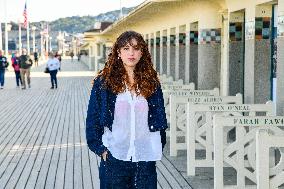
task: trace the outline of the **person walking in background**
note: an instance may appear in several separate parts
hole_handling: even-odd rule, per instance
[[[33,62],[30,57],[30,56],[27,55],[27,53],[26,49],[23,49],[22,51],[22,55],[18,58],[20,58],[20,69],[22,84],[22,89],[26,89],[26,81],[25,77],[27,77],[27,81],[29,89],[31,86],[30,71],[31,65],[32,67]]]
[[[12,62],[12,66],[14,69],[16,79],[16,83],[17,87],[19,87],[21,83],[22,86],[22,83],[20,71],[20,61],[19,54],[17,51],[15,55],[15,53],[12,53],[11,62]]]
[[[51,89],[57,88],[58,87],[57,80],[57,74],[60,64],[58,59],[56,58],[55,57],[53,53],[51,51],[49,54],[49,60],[47,62],[46,66],[49,70],[51,81]]]
[[[81,53],[79,51],[77,55],[78,61],[79,63],[81,58]]]
[[[55,54],[55,58],[57,58],[58,59],[60,64],[59,65],[59,69],[57,70],[61,70],[61,59],[62,61],[61,56],[57,51]]]
[[[5,71],[9,64],[6,57],[4,56],[2,50],[0,50],[0,89],[4,89],[5,75]]]
[[[72,63],[73,61],[74,54],[72,50],[70,54],[71,59]]]
[[[146,43],[141,34],[131,31],[127,31],[119,36],[114,45],[103,70],[98,75],[94,80],[88,107],[86,122],[86,138],[89,149],[101,157],[99,170],[100,184],[100,189],[106,189],[110,188],[115,189],[121,188],[126,189],[157,189],[157,183],[156,161],[161,160],[162,156],[162,150],[166,143],[166,132],[167,124],[163,96],[160,83],[156,72],[153,67],[150,54]]]
[[[34,60],[35,66],[38,66],[38,50],[36,49],[34,53]]]

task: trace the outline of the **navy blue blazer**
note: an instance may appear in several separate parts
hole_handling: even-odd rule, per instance
[[[86,137],[88,146],[90,150],[101,156],[102,153],[108,149],[103,145],[102,140],[102,136],[104,132],[104,127],[108,127],[112,132],[112,126],[114,117],[114,113],[116,98],[118,96],[111,91],[102,87],[103,83],[103,79],[101,77],[97,77],[94,81],[90,96],[87,114],[86,123]],[[150,97],[146,99],[148,103],[149,108],[148,115],[148,123],[150,132],[160,131],[162,147],[164,147],[166,143],[166,134],[165,130],[167,127],[167,123],[164,105],[164,101],[162,91],[160,85],[156,90]]]

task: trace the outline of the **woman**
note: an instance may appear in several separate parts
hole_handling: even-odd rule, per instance
[[[16,56],[13,52],[12,55],[11,59],[12,65],[12,66],[14,69],[16,79],[16,83],[17,87],[19,87],[21,83],[22,86],[22,82],[20,72],[20,63],[19,54],[17,51]]]
[[[51,79],[51,85],[52,85],[50,89],[54,89],[54,86],[56,89],[58,85],[57,84],[57,76],[56,76],[60,65],[59,60],[56,58],[55,57],[53,53],[51,51],[49,54],[49,61],[48,59],[46,67],[50,70],[49,71]]]
[[[167,127],[163,96],[157,74],[153,67],[147,45],[141,35],[133,31],[127,31],[120,35],[114,45],[104,68],[94,80],[89,103],[86,122],[86,136],[89,149],[101,157],[100,170],[99,169],[101,189],[111,188],[112,189],[130,189],[135,188],[144,189],[157,189],[157,184],[156,161],[161,160],[162,154],[162,150],[166,142],[166,135],[165,130]]]

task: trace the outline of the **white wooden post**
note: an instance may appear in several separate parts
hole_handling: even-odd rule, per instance
[[[171,32],[170,28],[168,29],[167,30],[167,75],[170,76],[170,63],[171,65],[170,58],[170,32]]]
[[[186,24],[186,35],[185,44],[186,42],[185,47],[185,84],[188,84],[189,82],[189,75],[190,71],[189,73],[190,57],[189,49],[190,47],[190,25],[188,24]]]
[[[179,34],[180,30],[179,26],[176,26],[176,34],[175,49],[175,80],[179,80],[179,47],[180,49],[179,40]]]
[[[259,130],[256,135],[256,165],[257,185],[257,189],[268,189],[270,188],[269,183],[269,147],[266,140],[267,140],[268,135],[266,131],[262,130]]]
[[[159,61],[160,67],[160,74],[164,74],[163,71],[163,30],[161,30],[160,33],[160,63]]]

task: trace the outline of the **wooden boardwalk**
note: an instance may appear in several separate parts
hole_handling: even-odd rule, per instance
[[[99,162],[99,158],[87,149],[85,137],[85,123],[87,106],[90,90],[90,82],[94,73],[88,71],[84,65],[75,61],[72,64],[69,60],[64,60],[62,66],[62,72],[59,73],[58,86],[58,90],[51,90],[50,87],[49,75],[43,73],[43,66],[33,68],[31,88],[26,90],[17,89],[13,72],[6,73],[5,89],[0,91],[0,189],[8,189],[12,188],[21,189],[45,188],[72,189],[99,189],[98,166]],[[157,163],[158,181],[158,188],[168,189],[191,188],[187,180],[170,160],[165,156],[162,161]]]

